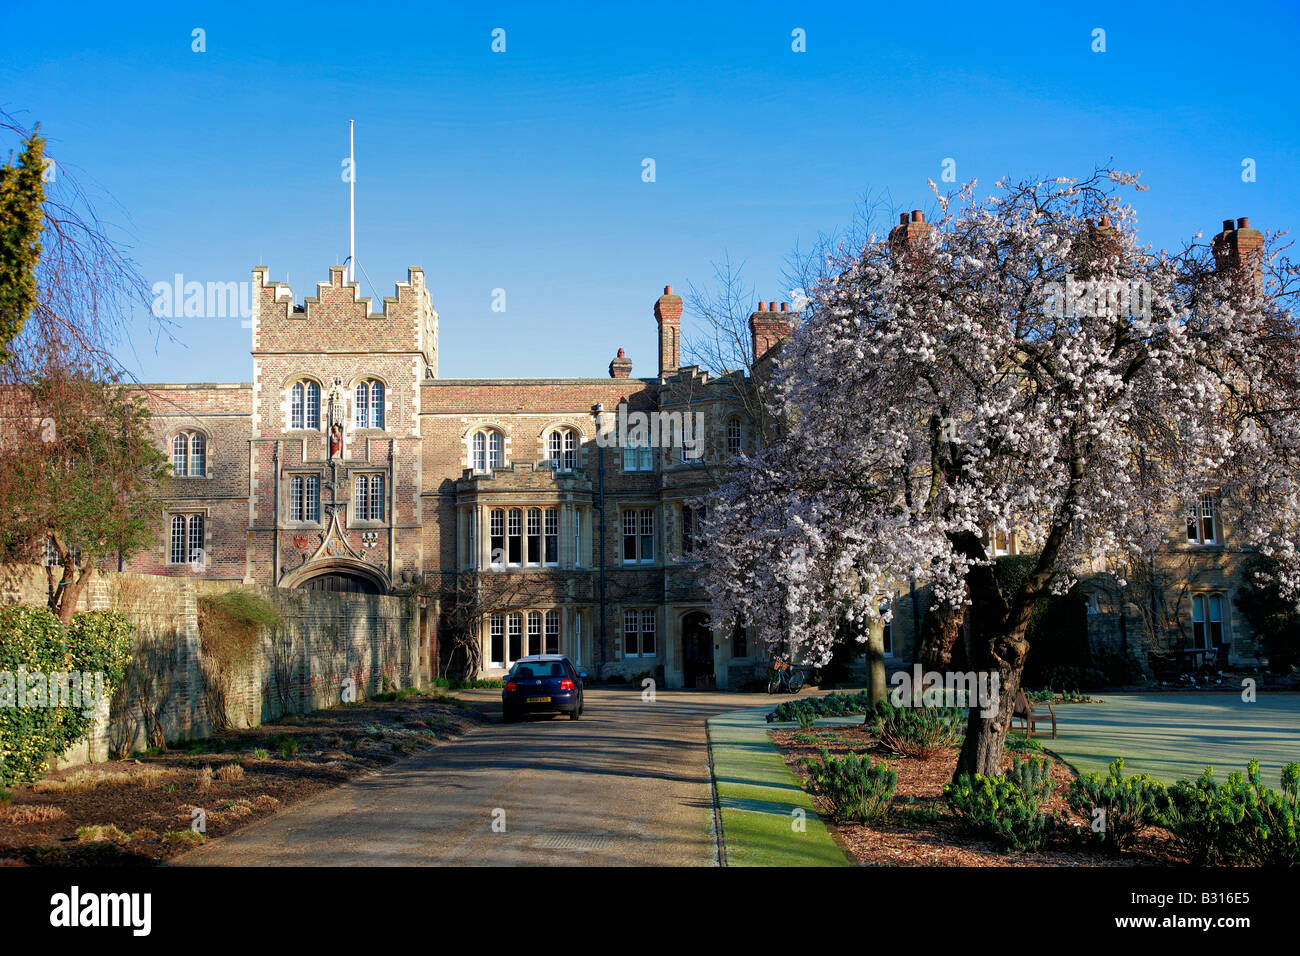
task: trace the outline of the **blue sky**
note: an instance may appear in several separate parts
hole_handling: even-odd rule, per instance
[[[958,179],[1085,174],[1111,157],[1152,187],[1136,197],[1145,241],[1168,247],[1231,216],[1249,215],[1261,229],[1300,225],[1295,53],[1300,41],[1299,8],[1285,3],[1180,3],[1174,18],[1140,4],[1000,4],[976,14],[968,4],[654,3],[596,9],[554,4],[176,4],[0,5],[0,106],[27,124],[40,120],[53,157],[94,182],[107,216],[124,228],[146,280],[241,281],[261,261],[302,300],[347,253],[347,188],[340,176],[349,119],[357,120],[358,259],[382,298],[412,263],[424,266],[440,318],[442,377],[599,376],[619,347],[626,347],[637,375],[654,375],[656,350],[652,305],[664,284],[708,283],[714,261],[730,253],[765,300],[789,298],[780,280],[786,255],[847,221],[862,194],[881,195],[901,209],[928,208],[927,178],[939,179],[943,158],[955,158]],[[142,315],[130,364],[145,381],[244,381],[250,377],[249,332],[236,318],[179,320],[175,344],[148,340]],[[493,28],[506,30],[506,53],[491,52]],[[1091,52],[1093,29],[1106,30],[1106,53]],[[191,51],[194,28],[206,30],[206,53]],[[1257,181],[1241,181],[1245,157],[1257,161]],[[806,30],[806,53],[790,49],[795,28]],[[655,159],[656,182],[641,181],[645,157]],[[491,311],[496,288],[506,290],[506,312]]]

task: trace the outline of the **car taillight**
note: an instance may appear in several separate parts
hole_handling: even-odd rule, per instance
[[[517,689],[516,683],[512,681],[506,683],[504,688],[506,692],[511,693],[515,692]]]
[[[561,690],[571,691],[574,690],[574,682],[570,679],[561,679],[560,686]]]

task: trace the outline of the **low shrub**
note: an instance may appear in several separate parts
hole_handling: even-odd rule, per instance
[[[1030,851],[1039,849],[1049,836],[1054,820],[1052,816],[1041,811],[1041,807],[1054,789],[1050,777],[1050,764],[1046,759],[1021,761],[1013,757],[1013,770],[1005,775],[990,777],[964,774],[953,783],[944,786],[944,795],[955,814],[971,829],[994,840],[1001,845],[1016,851]]]
[[[38,781],[48,769],[49,761],[85,737],[93,723],[95,707],[86,705],[85,696],[99,690],[99,681],[92,680],[88,688],[82,675],[102,675],[103,694],[112,699],[130,658],[132,626],[119,613],[100,611],[77,614],[66,626],[46,607],[16,605],[0,607],[0,725],[0,785]],[[79,687],[83,699],[78,703],[73,700],[73,687]],[[19,688],[16,682],[25,671],[26,686]],[[53,706],[50,695],[57,695],[62,706]],[[52,679],[53,675],[75,675],[75,685],[68,676]]]
[[[1075,778],[1065,796],[1068,805],[1092,821],[1088,832],[1090,837],[1112,852],[1119,853],[1130,847],[1144,827],[1161,824],[1171,805],[1166,787],[1146,774],[1123,777],[1124,759],[1120,758],[1110,764],[1108,776],[1095,773]]]
[[[831,803],[832,813],[837,820],[867,823],[876,822],[885,816],[897,785],[897,773],[890,768],[887,762],[873,763],[869,756],[850,753],[837,758],[824,749],[821,759],[809,758],[807,764],[810,773],[809,788],[812,792],[824,797]]]
[[[807,698],[786,701],[776,706],[772,712],[767,715],[767,722],[797,721],[801,713],[810,713],[815,717],[849,716],[868,713],[871,708],[869,696],[865,691],[854,694],[833,693],[817,698]]]
[[[223,782],[234,782],[243,780],[245,775],[244,769],[240,764],[234,763],[223,765],[217,772],[216,777]]]
[[[901,755],[922,758],[927,758],[959,744],[962,740],[967,719],[967,710],[957,707],[927,706],[896,706],[887,699],[878,703],[868,719],[869,730],[885,748]]]
[[[1037,739],[1017,734],[1008,734],[1005,743],[1005,748],[1008,752],[1019,754],[1032,752],[1037,753],[1042,753],[1044,749],[1043,745]]]
[[[1300,862],[1300,763],[1290,763],[1283,768],[1280,779],[1281,791],[1274,790],[1261,784],[1258,760],[1250,760],[1245,776],[1239,771],[1233,772],[1222,784],[1214,778],[1213,768],[1208,767],[1196,781],[1180,780],[1167,792],[1171,803],[1164,823],[1199,864],[1293,866]]]

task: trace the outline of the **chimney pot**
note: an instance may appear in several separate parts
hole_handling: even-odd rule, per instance
[[[906,225],[908,222],[908,213],[904,212],[900,214],[900,218],[899,225]]]
[[[664,295],[672,295],[672,285],[666,285],[664,289]]]
[[[777,305],[775,301],[769,302],[768,310],[772,312],[777,311]]]
[[[1234,222],[1231,218],[1223,221],[1222,225],[1223,227],[1223,231],[1226,232],[1233,231],[1234,227]]]
[[[1237,229],[1243,229],[1250,228],[1250,222],[1248,217],[1240,217],[1237,221]]]
[[[911,213],[911,222],[924,222],[924,213],[920,210],[913,210]]]
[[[766,302],[760,301],[758,305],[758,311],[766,311]]]
[[[624,348],[620,347],[617,354],[619,358],[624,358],[626,357]]]
[[[780,302],[780,312],[788,312],[788,302]]]

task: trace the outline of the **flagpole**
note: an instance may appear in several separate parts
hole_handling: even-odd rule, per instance
[[[356,262],[355,251],[355,177],[356,179],[354,144],[354,120],[349,120],[349,137],[350,159],[349,165],[350,175],[349,185],[350,231],[349,281],[355,281]]]

